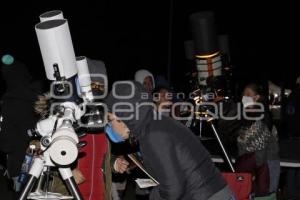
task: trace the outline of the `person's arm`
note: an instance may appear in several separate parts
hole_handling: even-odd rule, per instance
[[[158,187],[154,187],[150,195],[150,200],[165,200],[163,199],[172,200],[180,200],[184,192],[184,188],[185,184],[184,175],[180,168],[176,153],[176,146],[171,142],[169,138],[165,137],[162,134],[158,133],[156,134],[152,134],[158,136],[152,141],[148,141],[145,147],[147,152],[150,158],[146,159],[151,162],[150,163],[153,172],[154,177],[159,183]]]

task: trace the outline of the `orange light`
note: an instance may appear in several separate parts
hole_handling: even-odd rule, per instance
[[[197,55],[194,57],[198,58],[203,59],[214,57],[217,56],[220,52],[219,51],[217,52],[212,54],[204,55]]]

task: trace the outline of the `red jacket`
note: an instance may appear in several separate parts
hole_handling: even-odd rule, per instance
[[[101,133],[99,134],[89,134],[80,140],[82,141],[86,141],[87,145],[80,150],[78,166],[80,171],[82,172],[85,178],[85,182],[79,185],[80,191],[84,199],[85,200],[104,200],[105,190],[105,185],[103,175],[103,171],[102,167],[108,148],[108,142],[105,133]]]

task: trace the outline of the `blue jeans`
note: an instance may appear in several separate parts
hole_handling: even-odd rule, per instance
[[[269,191],[270,193],[277,192],[279,182],[280,174],[280,161],[278,160],[267,160],[268,164],[270,179]]]

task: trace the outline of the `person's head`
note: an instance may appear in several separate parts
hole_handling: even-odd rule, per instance
[[[153,99],[156,105],[157,110],[158,112],[162,112],[164,115],[169,116],[171,111],[172,101],[172,93],[168,90],[170,89],[163,87],[159,87],[161,88],[156,88],[153,92]]]
[[[251,112],[251,110],[258,108],[260,109],[261,107],[264,111],[267,108],[266,105],[265,99],[263,94],[263,90],[262,86],[255,84],[250,84],[246,85],[243,91],[243,95],[242,99],[243,107],[249,112]]]
[[[153,89],[153,82],[154,82],[152,77],[150,76],[148,76],[144,78],[143,84],[145,88],[146,88],[148,92],[151,92]]]
[[[154,108],[151,95],[149,95],[145,88],[140,83],[133,81],[118,81],[113,84],[113,89],[109,94],[105,101],[108,109],[109,132],[112,133],[112,132],[116,133],[124,139],[128,139],[129,135],[137,137],[142,134],[144,127],[153,117],[153,108]]]
[[[172,93],[168,90],[170,89],[163,87],[159,87],[161,88],[156,88],[153,92],[154,99],[155,103],[159,105],[159,104],[172,101],[172,95],[171,97]]]
[[[256,84],[250,84],[246,85],[243,91],[243,96],[250,97],[252,98],[254,102],[262,102],[263,100],[263,91],[262,87]]]
[[[135,74],[135,81],[136,81],[142,84],[146,89],[149,93],[151,93],[155,87],[155,83],[154,78],[152,73],[147,70],[143,69],[142,70],[138,70]]]
[[[126,124],[121,120],[114,114],[109,112],[107,115],[107,120],[111,127],[116,133],[120,135],[123,140],[127,140],[129,137],[130,131]]]
[[[107,87],[108,86],[104,84],[107,84],[107,73],[105,65],[101,60],[96,60],[88,58],[87,57],[88,69],[89,67],[89,72],[91,75],[91,86],[93,94],[94,95],[98,96],[102,95]]]
[[[267,125],[270,130],[272,129],[272,119],[271,119],[267,103],[267,101],[264,95],[263,88],[262,86],[255,84],[249,84],[244,88],[243,95],[243,100],[244,108],[246,108],[247,116],[260,118],[262,117],[263,122]],[[244,106],[248,104],[250,106]],[[259,103],[260,104],[255,104],[255,103]],[[250,121],[252,120],[247,120]]]

